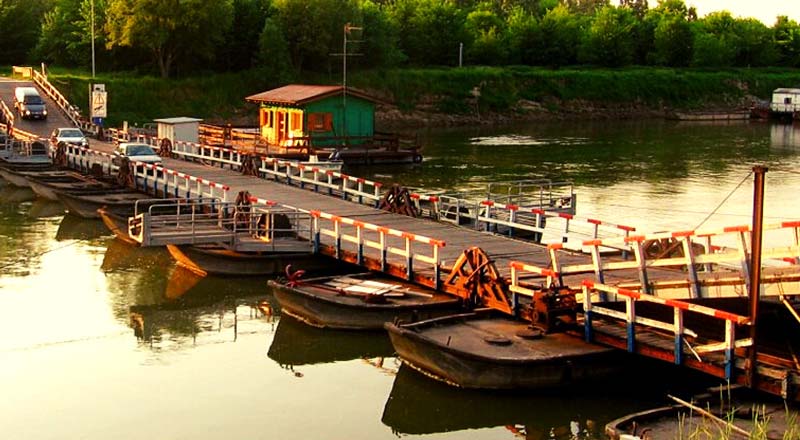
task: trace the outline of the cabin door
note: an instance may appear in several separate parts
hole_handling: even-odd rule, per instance
[[[287,118],[287,112],[283,111],[277,111],[276,132],[276,139],[277,143],[282,145],[288,137],[288,125],[286,120]]]

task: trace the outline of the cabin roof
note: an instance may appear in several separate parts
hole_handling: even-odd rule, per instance
[[[171,124],[180,124],[187,123],[202,122],[203,119],[188,117],[172,117],[170,118],[166,118],[154,119],[154,122],[160,123]]]
[[[773,93],[785,93],[796,94],[800,94],[800,88],[777,88],[779,89],[775,89]]]
[[[291,105],[300,105],[337,95],[342,93],[343,86],[289,84],[285,86],[270,90],[246,97],[246,101],[265,103],[273,103]],[[377,99],[355,89],[347,87],[347,95],[356,97],[373,102],[378,102]]]

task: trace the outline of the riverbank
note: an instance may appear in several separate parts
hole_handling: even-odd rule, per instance
[[[528,67],[467,67],[463,68],[390,69],[348,72],[348,84],[380,99],[376,116],[378,127],[453,126],[543,120],[660,118],[674,111],[744,110],[758,100],[768,100],[774,88],[800,86],[800,69],[733,69],[722,71],[633,67],[622,69],[548,69]],[[180,79],[163,79],[123,73],[115,73],[98,76],[96,82],[104,83],[109,93],[107,125],[119,125],[124,120],[134,123],[150,122],[154,118],[181,115],[199,117],[211,123],[231,123],[235,125],[256,125],[257,107],[244,101],[243,97],[285,84],[266,72],[251,70]],[[80,105],[88,100],[90,75],[70,70],[52,69],[49,78],[71,101]],[[291,82],[320,84],[339,82],[338,75],[294,77]]]

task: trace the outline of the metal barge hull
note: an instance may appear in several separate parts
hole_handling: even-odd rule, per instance
[[[395,351],[404,363],[426,375],[454,386],[479,389],[531,389],[567,386],[592,379],[606,377],[617,371],[620,363],[620,354],[611,349],[586,343],[574,336],[560,333],[548,334],[538,338],[529,338],[530,329],[527,323],[501,318],[470,313],[410,324],[386,324]]]
[[[205,276],[209,274],[224,276],[264,276],[284,273],[285,266],[291,263],[297,264],[301,262],[304,267],[322,267],[328,265],[318,257],[306,252],[240,252],[218,246],[184,245],[176,245],[168,244],[166,248],[179,265],[199,275]]]
[[[320,284],[302,284],[292,287],[273,281],[267,282],[273,289],[275,296],[281,307],[282,312],[315,327],[324,328],[354,330],[382,330],[385,323],[399,320],[407,322],[450,314],[458,310],[461,305],[460,299],[429,290],[422,291],[420,287],[397,281],[388,281],[382,278],[381,282],[398,286],[395,291],[406,290],[408,293],[401,297],[389,297],[380,302],[374,302],[365,295],[348,294],[341,289]]]

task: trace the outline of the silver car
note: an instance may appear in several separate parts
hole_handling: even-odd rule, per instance
[[[64,142],[68,144],[85,147],[89,145],[88,141],[84,134],[80,129],[70,127],[66,128],[56,128],[51,135],[51,143],[53,146],[57,146],[59,142]]]
[[[142,143],[132,143],[122,143],[114,150],[114,157],[112,162],[116,165],[120,165],[122,161],[122,158],[127,157],[132,161],[136,161],[151,164],[162,164],[162,159],[150,145]]]

